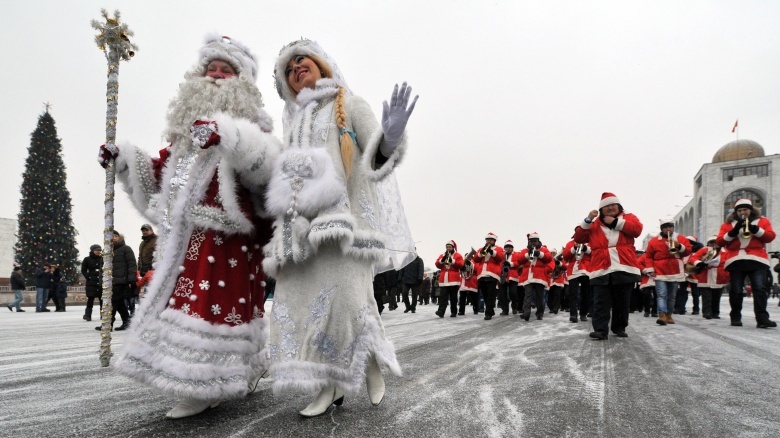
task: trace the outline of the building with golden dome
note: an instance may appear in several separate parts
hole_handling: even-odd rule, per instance
[[[676,231],[688,236],[693,235],[703,243],[712,235],[718,232],[727,215],[738,199],[747,198],[751,199],[754,206],[760,207],[764,216],[768,217],[780,232],[780,203],[773,202],[780,197],[780,154],[766,155],[762,146],[753,140],[739,139],[725,144],[714,155],[711,163],[705,163],[694,177],[693,197],[689,202],[674,218]],[[768,245],[770,251],[780,250],[780,238]]]

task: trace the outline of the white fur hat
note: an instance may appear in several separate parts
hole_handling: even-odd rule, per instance
[[[490,232],[486,235],[485,239],[492,239],[497,240],[497,236],[494,233]]]
[[[513,242],[511,240],[507,240],[504,245],[504,247],[505,247],[509,246],[514,247]]]
[[[537,232],[533,232],[528,234],[527,235],[528,240],[533,239],[540,239],[539,235]]]
[[[244,73],[256,81],[258,68],[255,57],[246,46],[236,40],[226,36],[222,36],[216,33],[206,34],[203,46],[199,49],[199,65],[204,68],[212,61],[216,59],[224,61],[228,63],[236,70],[238,74]]]
[[[734,208],[735,210],[739,208],[749,208],[753,211],[753,205],[751,200],[746,198],[742,199],[740,199],[735,202],[735,206]]]
[[[601,197],[601,199],[599,205],[599,209],[600,209],[608,205],[615,204],[620,204],[620,201],[618,197],[612,193],[608,192],[604,192]]]
[[[453,240],[448,240],[450,241],[446,242],[446,245],[450,245],[453,246],[454,250],[457,251],[457,245],[455,241]]]

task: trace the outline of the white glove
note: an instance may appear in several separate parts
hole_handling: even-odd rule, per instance
[[[380,151],[385,157],[389,157],[393,153],[400,143],[407,123],[419,96],[415,96],[413,101],[409,106],[409,99],[412,89],[405,81],[401,86],[400,93],[397,83],[395,86],[391,96],[390,104],[388,105],[387,100],[383,102],[382,122],[381,123],[384,135],[384,140],[380,146]]]

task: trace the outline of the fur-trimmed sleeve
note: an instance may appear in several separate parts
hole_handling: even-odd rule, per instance
[[[154,160],[147,152],[129,143],[125,143],[119,146],[120,152],[116,160],[116,175],[136,208],[145,216],[150,219],[155,220],[154,206],[149,204],[159,191],[159,186],[156,175],[155,168],[158,160]]]
[[[407,137],[405,133],[400,143],[393,153],[381,165],[376,159],[380,145],[384,138],[383,132],[368,104],[364,99],[356,96],[349,96],[346,101],[345,109],[347,114],[348,121],[356,135],[359,147],[362,151],[361,165],[369,179],[376,181],[380,180],[389,175],[400,162],[404,155],[407,145]]]
[[[214,117],[221,140],[219,145],[215,147],[236,171],[242,184],[254,192],[260,193],[264,190],[263,186],[269,181],[273,164],[281,151],[281,142],[271,134],[263,131],[260,126],[246,119],[235,118],[223,113],[218,113]]]

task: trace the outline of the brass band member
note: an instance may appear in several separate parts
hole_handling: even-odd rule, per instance
[[[716,243],[729,251],[725,253],[725,268],[730,274],[730,282],[731,326],[741,326],[742,292],[745,279],[749,278],[752,287],[754,299],[754,310],[758,328],[765,328],[776,327],[776,323],[770,320],[767,310],[768,284],[767,286],[768,271],[770,264],[765,246],[774,240],[776,235],[768,218],[762,216],[761,210],[753,205],[751,199],[741,199],[735,202],[734,212],[730,213],[721,227]]]
[[[549,277],[548,264],[552,259],[549,252],[546,247],[542,245],[538,233],[534,232],[527,235],[528,240],[528,244],[527,248],[523,249],[519,255],[522,270],[519,278],[519,282],[525,292],[522,318],[529,322],[531,311],[532,301],[536,301],[536,312],[537,320],[542,320],[544,312],[544,292],[549,283]]]
[[[561,306],[561,297],[563,289],[566,283],[566,264],[563,259],[563,255],[558,253],[556,249],[552,248],[550,251],[552,259],[548,266],[550,273],[550,278],[548,299],[549,309],[551,314],[557,314]]]
[[[563,253],[563,257],[567,264],[569,309],[570,315],[570,322],[576,323],[580,320],[586,322],[591,300],[591,290],[589,278],[589,268],[591,260],[591,249],[586,243],[577,243],[572,240],[565,246]],[[580,317],[578,320],[578,313]]]
[[[675,324],[672,315],[676,300],[676,293],[680,283],[685,280],[685,275],[683,257],[691,253],[691,244],[686,237],[674,232],[674,223],[670,220],[661,220],[660,234],[648,242],[646,253],[648,260],[652,262],[653,274],[657,299],[658,318],[656,322],[660,325]]]
[[[502,266],[504,259],[504,253],[503,249],[495,245],[497,238],[496,234],[488,233],[485,239],[485,244],[482,249],[478,250],[474,257],[475,261],[482,264],[480,272],[477,274],[478,280],[478,288],[483,297],[485,304],[485,320],[490,320],[494,314],[495,302],[498,283],[500,279]]]
[[[455,240],[449,240],[445,246],[445,252],[439,256],[435,263],[436,267],[440,269],[439,276],[440,295],[438,300],[439,306],[436,315],[443,318],[449,301],[450,306],[450,317],[456,317],[457,295],[461,282],[460,270],[464,264],[463,257],[457,251],[457,246]]]
[[[716,241],[718,236],[714,235],[707,241],[707,246],[700,249],[692,255],[689,261],[692,266],[691,274],[696,278],[701,296],[702,302],[702,316],[706,319],[720,319],[719,312],[721,298],[723,289],[729,282],[729,273],[724,269],[725,263],[725,257],[722,256],[722,250],[718,247]]]
[[[499,286],[498,299],[498,305],[502,310],[501,315],[508,315],[511,300],[512,314],[517,314],[520,306],[518,295],[518,280],[519,274],[517,269],[520,264],[519,253],[515,252],[512,240],[507,240],[504,246],[504,260],[502,268],[501,282]]]

